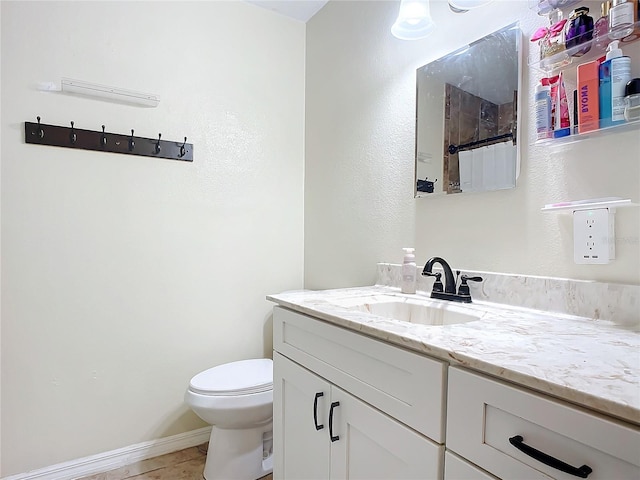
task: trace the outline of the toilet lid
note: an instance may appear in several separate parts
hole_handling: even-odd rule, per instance
[[[244,395],[264,392],[273,389],[273,365],[271,359],[251,359],[224,364],[206,370],[196,375],[191,379],[190,388],[194,392],[206,395]]]

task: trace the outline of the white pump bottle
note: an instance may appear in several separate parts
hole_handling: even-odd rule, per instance
[[[402,272],[401,293],[416,294],[416,265],[415,261],[414,248],[403,248],[405,253],[402,268]]]
[[[631,80],[631,60],[629,56],[624,56],[619,46],[619,40],[614,40],[608,45],[606,56],[606,61],[609,61],[611,72],[611,81],[610,85],[611,91],[611,119],[613,123],[621,123],[625,122],[624,113],[625,99],[624,101],[626,84]]]

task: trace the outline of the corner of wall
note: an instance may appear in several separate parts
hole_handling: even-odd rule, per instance
[[[2,274],[1,276],[2,268],[2,255],[0,254],[0,476],[2,476],[2,472],[1,468],[2,462],[2,418],[1,414],[2,410],[2,329]],[[1,156],[2,147],[1,140],[2,136],[0,134],[0,252],[2,248],[2,231],[1,227],[2,221],[2,165],[2,154]],[[2,5],[0,2],[0,53],[2,49]],[[0,61],[0,100],[2,97],[2,64]]]

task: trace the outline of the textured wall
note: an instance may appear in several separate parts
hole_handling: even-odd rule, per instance
[[[417,262],[423,263],[434,254],[448,259],[454,268],[563,277],[638,284],[640,280],[640,216],[637,208],[620,209],[616,216],[617,260],[606,266],[581,266],[573,263],[572,216],[543,213],[539,210],[547,203],[617,195],[637,202],[640,188],[640,143],[638,130],[615,133],[563,146],[543,147],[534,145],[533,91],[540,75],[526,67],[530,45],[525,37],[521,134],[522,167],[518,187],[514,190],[413,199],[415,131],[415,69],[518,19],[526,36],[547,22],[521,1],[495,1],[469,14],[452,14],[445,1],[432,1],[432,15],[437,25],[432,35],[420,41],[409,42],[396,39],[388,32],[398,12],[399,1],[332,1],[307,24],[305,212],[305,284],[309,289],[371,284],[375,277],[375,262],[402,262],[402,247],[415,245]],[[625,51],[633,55],[632,74],[640,77],[640,42],[636,42]],[[587,1],[593,12],[599,12],[598,2]]]
[[[0,413],[2,410],[2,357],[1,351],[2,339],[2,315],[1,311],[2,299],[2,277],[1,273],[2,265],[2,257],[0,254]],[[2,430],[1,413],[0,414],[0,465],[2,465]],[[2,19],[2,8],[0,8],[0,53],[2,50],[2,37],[1,33]],[[2,76],[2,63],[0,60],[0,100],[2,93],[2,84],[1,80]],[[2,176],[1,159],[0,155],[0,201],[1,199],[2,184],[1,180]],[[0,253],[2,246],[2,241],[1,226],[0,229]],[[1,200],[0,202],[0,226],[2,217]],[[2,135],[0,135],[0,153],[2,150]],[[1,466],[0,468],[0,476],[1,474]]]
[[[271,306],[264,295],[301,287],[303,278],[303,220],[304,24],[240,2],[1,2],[2,20],[2,476],[200,428],[204,425],[182,402],[191,375],[226,361],[271,355]],[[195,145],[192,163],[23,144],[23,121],[34,121],[38,114],[44,123],[67,125],[72,119],[78,128],[125,132],[134,127],[136,135],[174,140],[186,137]],[[38,81],[59,81],[62,76],[161,94],[159,108],[144,109],[35,90]]]

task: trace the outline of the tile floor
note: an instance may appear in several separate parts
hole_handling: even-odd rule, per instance
[[[203,480],[202,475],[206,457],[207,444],[206,444],[149,459],[111,471],[81,478],[77,480],[198,480]],[[272,480],[272,475],[269,475],[260,480]]]

